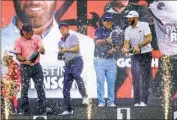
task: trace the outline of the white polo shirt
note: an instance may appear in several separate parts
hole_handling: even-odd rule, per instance
[[[126,28],[125,33],[125,40],[129,40],[130,42],[131,47],[136,46],[144,41],[144,37],[149,34],[151,34],[151,32],[149,26],[147,22],[141,22],[139,21],[134,29],[130,24],[130,26]],[[141,53],[145,53],[153,51],[152,50],[151,44],[150,43],[145,46],[141,48]]]

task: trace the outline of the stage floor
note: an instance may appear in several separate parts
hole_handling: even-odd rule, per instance
[[[133,104],[133,99],[120,99],[116,101],[116,107],[97,107],[97,101],[96,99],[92,99],[91,104],[92,105],[86,106],[81,105],[82,101],[82,99],[73,99],[74,113],[73,115],[67,116],[62,116],[58,115],[61,114],[63,110],[62,99],[47,99],[47,106],[51,107],[54,110],[51,114],[43,116],[43,119],[74,119],[103,119],[112,119],[110,120],[117,119],[165,119],[165,113],[169,113],[168,114],[166,118],[171,119],[175,116],[175,111],[177,111],[177,99],[173,100],[170,105],[168,109],[169,110],[165,112],[164,107],[163,103],[162,105],[163,99],[158,98],[154,98],[150,100],[147,107],[134,107]],[[38,99],[30,99],[31,113],[33,115],[27,116],[19,116],[17,115],[9,116],[9,119],[14,120],[36,119],[39,115],[35,114],[37,113],[36,105],[37,107],[36,100]]]

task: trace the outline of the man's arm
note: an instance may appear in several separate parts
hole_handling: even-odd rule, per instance
[[[129,46],[130,48],[129,44],[129,40],[124,40],[124,43],[122,51],[124,53],[129,53]]]
[[[139,44],[137,44],[139,45],[134,47],[135,49],[135,55],[137,51],[138,54],[139,53],[141,49],[141,47],[143,47],[150,43],[151,43],[152,39],[152,35],[150,34],[149,34],[144,37],[144,41]]]
[[[18,61],[23,63],[24,64],[30,65],[33,66],[33,62],[32,64],[29,60],[26,60],[23,56],[22,58],[21,54],[17,54],[16,57],[16,58]]]
[[[79,38],[74,34],[70,37],[70,44],[74,47],[68,48],[63,47],[62,50],[61,48],[59,52],[62,53],[78,53],[80,50]]]
[[[24,57],[23,58],[21,54],[22,52],[21,44],[19,43],[22,43],[18,40],[15,41],[14,50],[16,54],[16,58],[19,62],[23,62],[26,61]]]
[[[152,36],[153,35],[149,34],[144,37],[144,41],[138,45],[140,48],[143,47],[152,42]]]
[[[26,60],[24,57],[23,58],[21,54],[17,54],[16,57],[16,59],[20,62],[25,62]]]
[[[135,53],[137,53],[141,51],[141,47],[143,47],[150,43],[151,41],[152,43],[152,37],[149,25],[148,24],[149,23],[144,24],[143,28],[144,30],[144,36],[145,34],[143,42],[139,43],[138,45],[134,47],[135,49]]]
[[[97,39],[96,41],[95,39],[95,44],[98,45],[105,44],[106,42],[106,40],[104,39]]]
[[[130,45],[129,47],[129,40],[124,40],[124,43],[123,48],[125,48],[129,49]]]
[[[77,53],[81,50],[80,49],[79,45],[76,45],[71,48],[63,48],[58,52],[63,53]]]
[[[95,41],[96,45],[100,45],[110,43],[112,42],[111,38],[107,37],[109,38],[103,39],[96,39]]]
[[[95,39],[94,40],[96,45],[100,45],[110,43],[112,42],[111,38],[107,37],[108,38],[104,38],[102,37],[102,33],[101,29],[96,29],[95,34]]]
[[[141,47],[139,48],[143,47],[152,42],[152,36],[150,28],[148,24],[149,23],[146,23],[143,28],[144,28],[144,36],[145,34],[143,42],[142,42],[137,46],[139,47]]]
[[[18,39],[17,41],[16,39],[15,44],[14,50],[16,54],[16,58],[19,62],[23,62],[25,64],[32,65],[30,61],[25,59],[21,54],[22,52],[21,44],[19,43],[21,43]]]

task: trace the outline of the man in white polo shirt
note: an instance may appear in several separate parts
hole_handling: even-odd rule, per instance
[[[131,67],[133,83],[134,94],[134,98],[135,102],[134,106],[145,106],[147,105],[148,97],[148,93],[149,83],[151,72],[151,65],[152,57],[151,53],[152,49],[151,45],[152,37],[150,29],[148,23],[139,21],[139,14],[135,11],[130,11],[126,17],[128,18],[128,23],[129,21],[130,26],[126,28],[125,33],[125,38],[124,45],[122,51],[124,53],[128,53],[132,52],[133,54],[131,58]],[[140,94],[142,90],[142,95],[140,95]],[[141,82],[142,84],[142,85],[140,84]]]

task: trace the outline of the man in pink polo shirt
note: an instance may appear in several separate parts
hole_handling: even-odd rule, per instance
[[[42,68],[39,62],[40,58],[40,54],[37,58],[33,63],[29,60],[31,55],[36,52],[43,54],[45,53],[45,50],[42,43],[41,37],[37,35],[34,35],[33,32],[32,25],[29,23],[27,23],[23,25],[21,31],[21,37],[16,40],[15,43],[15,47],[14,47],[16,55],[17,60],[20,62],[21,76],[22,80],[21,99],[21,108],[19,112],[19,114],[24,114],[26,115],[30,113],[29,109],[28,90],[29,86],[30,78],[32,78],[35,84],[35,86],[37,93],[39,101],[39,108],[41,108],[39,112],[39,114],[43,114],[47,112],[46,105],[46,99],[44,90],[43,85],[43,73]]]

